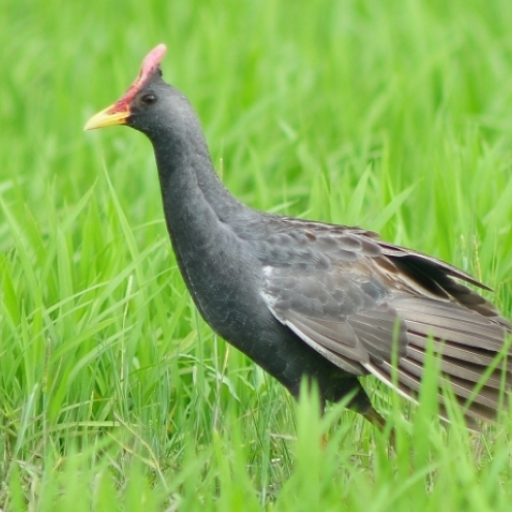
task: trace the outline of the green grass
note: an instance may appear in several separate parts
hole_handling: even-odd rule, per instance
[[[320,420],[312,397],[297,406],[279,385],[212,333],[198,315],[179,275],[163,223],[157,178],[150,144],[139,134],[121,127],[84,134],[81,128],[89,116],[118,98],[136,75],[143,55],[162,41],[170,48],[163,65],[165,77],[189,96],[202,118],[215,164],[231,191],[255,208],[377,229],[384,238],[440,257],[471,272],[497,290],[492,299],[508,317],[512,316],[512,79],[512,4],[505,0],[315,1],[165,1],[48,2],[3,2],[0,7],[2,74],[0,89],[0,508],[11,511],[259,511],[509,511],[512,497],[512,415],[506,410],[501,424],[470,435],[458,423],[448,428],[432,418],[434,406],[426,391],[419,408],[409,406],[369,378],[364,383],[397,431],[397,452],[389,456],[386,439],[353,414],[336,405]],[[431,371],[424,385],[427,392],[435,375]],[[330,442],[324,450],[320,440],[326,432]]]

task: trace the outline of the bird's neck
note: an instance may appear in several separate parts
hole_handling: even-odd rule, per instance
[[[250,214],[251,210],[238,201],[227,191],[214,171],[209,153],[202,135],[198,133],[185,133],[181,139],[174,134],[161,134],[159,139],[152,139],[157,160],[167,227],[182,274],[195,301],[204,316],[213,324],[220,315],[212,313],[210,305],[219,303],[214,297],[220,293],[224,296],[229,296],[230,285],[235,286],[234,280],[244,280],[244,249],[232,226],[241,218]]]
[[[167,221],[173,224],[172,229],[176,228],[174,219],[190,220],[194,217],[202,216],[201,222],[205,221],[204,216],[211,216],[211,221],[216,220],[229,223],[229,220],[239,215],[241,211],[248,210],[246,206],[239,202],[224,186],[215,172],[207,146],[199,126],[193,126],[181,134],[167,133],[161,133],[152,140],[155,152]]]

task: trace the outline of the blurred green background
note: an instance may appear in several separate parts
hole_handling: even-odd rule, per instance
[[[0,4],[0,42],[2,66],[0,102],[0,506],[12,510],[260,510],[507,510],[510,502],[509,420],[474,437],[429,420],[429,403],[414,411],[369,379],[366,384],[381,409],[397,427],[399,453],[388,458],[385,440],[352,414],[335,407],[327,419],[316,419],[314,401],[297,407],[283,389],[213,334],[199,317],[179,276],[164,227],[157,178],[150,143],[141,135],[120,127],[87,134],[81,130],[89,116],[116,100],[136,76],[143,56],[160,41],[169,47],[163,65],[164,77],[188,96],[201,117],[216,167],[232,193],[255,208],[379,230],[384,238],[448,260],[495,287],[494,302],[511,317],[510,275],[512,268],[512,115],[512,4],[504,0],[410,0],[381,2],[320,0],[308,3],[285,0],[168,1],[6,2]],[[327,431],[331,440],[326,449],[320,449],[320,434]]]

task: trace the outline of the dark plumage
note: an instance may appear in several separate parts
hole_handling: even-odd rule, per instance
[[[434,258],[381,241],[376,234],[360,229],[273,215],[253,210],[236,200],[225,188],[215,174],[199,121],[186,98],[162,80],[159,65],[166,48],[161,44],[147,56],[138,79],[118,102],[93,117],[86,125],[87,129],[117,124],[125,124],[146,134],[152,142],[157,162],[167,226],[184,280],[201,314],[214,330],[267,371],[297,396],[304,376],[316,380],[323,400],[337,401],[353,393],[349,406],[382,427],[383,423],[357,379],[370,373],[408,398],[415,397],[420,387],[427,347],[431,342],[436,353],[442,354],[439,402],[443,406],[442,382],[449,382],[468,419],[493,419],[499,406],[501,383],[512,386],[512,363],[507,359],[485,380],[483,376],[504,346],[504,341],[512,326],[492,305],[463,283],[488,289],[465,272]],[[392,361],[397,361],[395,381]]]

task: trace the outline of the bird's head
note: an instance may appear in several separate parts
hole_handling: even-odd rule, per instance
[[[180,109],[179,105],[183,101],[176,101],[177,97],[186,102],[185,98],[177,90],[165,83],[162,79],[162,73],[160,69],[160,63],[166,51],[166,47],[163,43],[153,49],[144,59],[139,74],[137,78],[118,101],[91,117],[84,127],[84,130],[88,130],[118,125],[126,125],[148,134],[159,127],[163,112],[167,113],[166,117],[180,118],[179,113]]]

